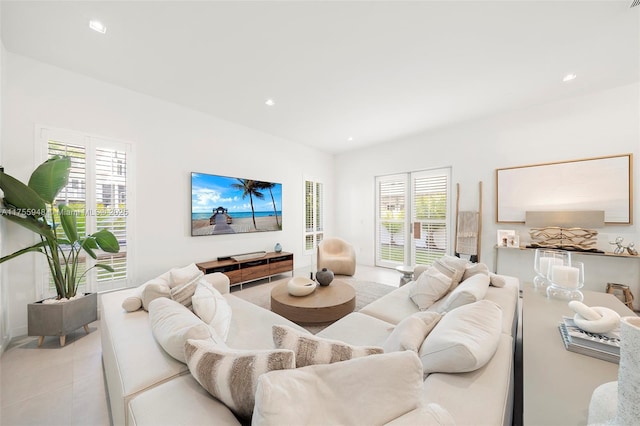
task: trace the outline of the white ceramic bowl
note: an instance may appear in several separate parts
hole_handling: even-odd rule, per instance
[[[289,294],[293,296],[305,296],[311,294],[316,288],[317,284],[316,282],[304,277],[295,277],[290,279],[287,286]]]

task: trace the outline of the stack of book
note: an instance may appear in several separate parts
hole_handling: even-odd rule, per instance
[[[587,332],[577,327],[571,317],[563,317],[563,321],[559,324],[559,328],[565,348],[570,351],[590,356],[615,363],[619,363],[620,355],[620,338],[619,329],[605,334],[598,334]]]

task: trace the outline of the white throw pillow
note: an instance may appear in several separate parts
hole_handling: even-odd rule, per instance
[[[275,347],[279,349],[288,349],[295,352],[296,367],[303,367],[309,365],[322,364],[326,364],[348,360],[354,358],[383,353],[382,347],[368,346],[353,346],[337,340],[326,339],[312,335],[312,334],[299,331],[291,327],[283,325],[273,325],[272,330]]]
[[[437,267],[429,267],[426,271],[422,273],[412,286],[410,287],[409,296],[420,310],[425,310],[442,297],[449,291],[453,280],[448,276],[439,271]]]
[[[379,425],[384,424],[416,408],[422,387],[422,367],[415,353],[405,351],[360,358],[333,364],[310,366],[293,370],[268,372],[258,379],[252,425]]]
[[[482,263],[472,263],[468,264],[463,275],[462,280],[463,281],[469,278],[474,275],[479,274],[483,274],[489,276],[489,270],[486,264]]]
[[[182,268],[172,268],[169,272],[169,286],[172,288],[191,282],[195,278],[203,272],[194,264],[196,263],[192,263]]]
[[[442,315],[435,312],[419,312],[404,319],[399,323],[396,326],[383,345],[384,352],[387,353],[398,351],[410,350],[416,352],[418,351],[427,336],[441,319]]]
[[[506,284],[506,280],[504,276],[495,274],[496,273],[491,273],[489,274],[490,280],[490,284],[495,287],[499,288],[503,288]]]
[[[203,272],[199,271],[191,280],[187,282],[171,288],[171,298],[176,301],[182,304],[188,308],[191,308],[192,304],[192,297],[195,293],[198,283],[203,276]]]
[[[150,284],[154,284],[166,286],[168,287],[168,271],[160,276],[152,279],[135,288],[131,295],[123,301],[122,306],[127,312],[134,312],[143,307],[143,292],[146,286]],[[148,306],[148,304],[144,306]]]
[[[469,262],[463,259],[453,256],[446,255],[434,261],[433,266],[437,267],[442,273],[449,274],[445,271],[453,271],[451,274],[452,283],[450,289],[451,290],[455,289],[456,287],[461,281],[467,266]]]
[[[229,304],[219,291],[202,277],[198,282],[194,295],[192,297],[192,306],[195,314],[203,321],[215,329],[217,333],[225,341],[227,340],[230,328],[232,315],[232,310]]]
[[[444,299],[444,303],[434,307],[435,311],[441,313],[451,311],[458,307],[484,299],[488,288],[490,280],[487,275],[477,274],[462,282]]]
[[[256,390],[259,377],[272,370],[289,370],[295,367],[295,354],[289,350],[237,350],[221,347],[210,342],[201,340],[188,340],[185,346],[185,355],[190,372],[202,387],[213,396],[222,402],[239,417],[246,419],[251,418],[254,409]],[[215,424],[215,419],[210,419],[210,424]]]
[[[456,373],[473,371],[485,365],[491,358],[497,349],[502,329],[502,309],[494,301],[482,300],[474,303],[462,306],[446,314],[429,334],[420,348],[419,353],[425,373]]]
[[[169,286],[158,282],[159,283],[153,282],[155,283],[150,283],[145,286],[142,291],[142,305],[144,310],[147,311],[149,310],[149,306],[152,301],[158,298],[171,298],[171,290]]]
[[[179,303],[167,298],[159,298],[152,301],[149,306],[149,319],[154,337],[166,352],[174,358],[186,364],[184,351],[186,340],[191,339],[206,340],[223,345],[222,339],[207,325],[203,322],[188,309]]]

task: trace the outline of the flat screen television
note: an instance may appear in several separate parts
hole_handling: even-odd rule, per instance
[[[282,184],[255,180],[193,172],[191,176],[191,235],[196,236],[272,231],[278,231],[282,229]]]

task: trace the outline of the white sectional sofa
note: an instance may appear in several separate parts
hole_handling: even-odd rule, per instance
[[[222,403],[208,394],[192,376],[187,366],[168,355],[156,341],[152,332],[148,313],[142,309],[127,313],[122,307],[123,300],[135,293],[135,288],[100,295],[101,320],[104,371],[108,389],[113,425],[160,425],[241,424],[240,420]],[[496,351],[487,363],[474,371],[459,373],[434,373],[427,375],[416,398],[420,406],[414,410],[404,408],[397,415],[396,424],[430,424],[432,417],[425,417],[424,407],[431,403],[437,403],[449,413],[456,424],[506,425],[511,423],[513,388],[513,360],[514,334],[517,318],[518,280],[510,277],[501,277],[503,288],[489,287],[484,299],[495,302],[502,310],[502,327]],[[360,311],[350,314],[323,330],[318,336],[360,346],[382,346],[399,322],[420,310],[409,299],[410,283],[383,297]],[[302,333],[307,333],[303,328],[276,314],[245,301],[229,293],[229,282],[225,275],[216,273],[205,276],[206,280],[222,293],[232,309],[232,319],[226,346],[236,349],[274,349],[272,326],[277,325],[288,326]],[[372,389],[360,389],[358,399],[344,402],[346,406],[356,404],[366,404],[366,395]]]

